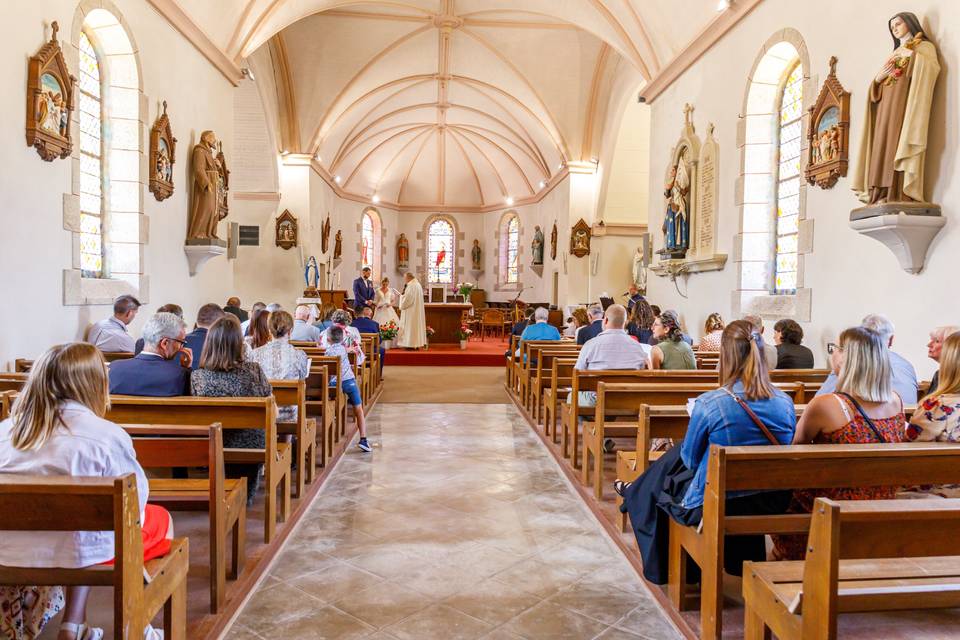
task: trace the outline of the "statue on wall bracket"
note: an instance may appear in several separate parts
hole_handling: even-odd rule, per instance
[[[173,165],[175,161],[175,151],[176,139],[172,134],[171,126],[167,113],[167,102],[163,100],[162,105],[163,110],[155,122],[151,130],[149,146],[149,163],[150,171],[149,190],[159,202],[171,196],[174,192],[173,173]]]
[[[694,224],[696,197],[697,162],[700,144],[692,119],[693,107],[687,103],[684,107],[684,125],[680,140],[671,152],[664,187],[665,209],[663,222],[661,229],[663,236],[663,246],[658,252],[662,260],[671,260],[684,259],[690,246],[690,239]]]
[[[829,62],[830,72],[823,85],[814,105],[809,108],[810,116],[808,134],[808,161],[804,174],[808,183],[824,189],[832,188],[840,177],[846,176],[847,172],[849,145],[849,113],[850,93],[843,88],[836,76],[837,57],[831,56]]]
[[[885,244],[894,252],[904,270],[914,274],[922,271],[928,246],[945,223],[940,206],[925,200],[924,177],[931,109],[936,83],[940,70],[937,49],[922,29],[920,20],[914,13],[902,12],[893,16],[887,24],[894,48],[869,84],[862,137],[851,185],[864,206],[851,211],[850,222],[852,228]]]
[[[59,29],[58,21],[52,22],[52,36],[28,62],[27,84],[26,135],[27,145],[35,148],[42,159],[49,162],[57,158],[67,158],[72,154],[71,118],[75,105],[76,78],[70,74],[57,37]]]

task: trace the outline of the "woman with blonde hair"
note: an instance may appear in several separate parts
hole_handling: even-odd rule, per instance
[[[892,388],[892,370],[887,345],[876,331],[859,326],[847,329],[840,334],[839,344],[828,344],[832,368],[837,377],[836,392],[817,396],[808,403],[797,426],[793,444],[850,444],[903,442],[905,438],[905,420],[902,401]],[[796,513],[809,513],[817,496],[837,500],[891,499],[895,497],[896,487],[874,486],[819,490],[794,490],[789,511]],[[805,557],[806,537],[801,535],[773,536],[775,558],[785,560],[800,560]]]
[[[960,332],[951,334],[944,340],[940,356],[940,373],[938,385],[932,392],[921,400],[907,427],[907,436],[908,440],[927,441],[960,442]]]
[[[702,517],[710,445],[735,446],[787,444],[793,439],[796,420],[793,401],[770,382],[767,366],[761,350],[762,338],[749,322],[739,320],[730,323],[723,331],[720,353],[719,388],[696,397],[685,438],[680,445],[675,446],[655,462],[634,483],[614,482],[614,490],[624,498],[621,510],[629,515],[643,560],[644,577],[656,584],[666,584],[668,575],[669,518],[685,525],[696,525]],[[726,494],[726,514],[731,515],[753,515],[782,513],[789,504],[790,492],[731,491]],[[765,560],[764,536],[737,536],[726,538],[725,566],[728,574],[741,575],[743,560]],[[696,581],[696,577],[688,573],[688,579]]]
[[[724,325],[721,315],[715,312],[709,315],[704,324],[704,332],[698,346],[698,351],[709,352],[716,352],[720,350],[721,341]]]
[[[142,524],[144,560],[160,557],[169,551],[173,531],[170,515],[163,508],[147,504],[149,485],[143,470],[137,461],[131,438],[123,429],[103,417],[109,408],[108,373],[100,350],[86,342],[54,346],[37,360],[24,387],[12,409],[10,418],[0,423],[0,473],[9,474],[86,477],[116,477],[135,474]],[[38,567],[83,568],[111,561],[114,557],[113,532],[73,531],[26,532],[4,532],[0,552],[0,565]],[[0,594],[0,636],[34,638],[62,605],[52,589],[25,587],[1,587]],[[104,632],[86,625],[86,607],[90,586],[66,587],[66,605],[57,640],[100,640]],[[157,637],[157,632],[148,626],[144,638]],[[7,606],[12,601],[20,601],[18,606]]]
[[[322,330],[325,330],[332,325],[331,316],[338,308],[330,302],[325,302],[319,306],[318,321],[313,325]]]

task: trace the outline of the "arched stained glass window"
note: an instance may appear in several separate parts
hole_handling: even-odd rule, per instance
[[[103,170],[103,150],[102,85],[100,64],[97,54],[86,33],[81,31],[79,42],[79,111],[80,131],[79,135],[80,149],[80,259],[82,275],[86,277],[102,277],[104,273],[104,252],[103,231],[104,225]]]
[[[519,244],[519,218],[514,215],[508,219],[506,227],[506,258],[507,262],[506,267],[505,282],[508,284],[514,284],[519,282],[519,266],[518,262]]]
[[[369,213],[364,213],[362,219],[361,246],[361,263],[363,267],[368,267],[373,268],[373,257],[375,240],[373,219]],[[374,277],[378,274],[374,273]]]
[[[455,246],[454,237],[454,228],[447,220],[437,219],[429,225],[427,236],[427,261],[428,283],[447,284],[453,284],[454,275],[453,270]]]
[[[798,62],[790,71],[783,85],[780,103],[779,115],[776,239],[775,294],[794,294],[797,288],[798,234],[801,178],[800,174],[801,156],[803,66]]]

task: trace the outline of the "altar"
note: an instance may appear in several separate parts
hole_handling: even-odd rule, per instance
[[[462,317],[464,312],[470,312],[472,305],[468,303],[425,303],[425,310],[426,325],[432,327],[435,331],[435,335],[429,339],[433,343],[441,344],[456,343],[460,341],[456,331],[462,326]]]

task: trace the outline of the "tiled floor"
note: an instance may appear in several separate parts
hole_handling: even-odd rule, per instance
[[[597,523],[563,479],[554,462],[519,414],[509,405],[423,404],[380,404],[368,424],[376,447],[368,456],[352,450],[339,465],[227,635],[230,640],[312,638],[390,640],[544,639],[667,640],[680,637],[625,560],[608,542]]]

